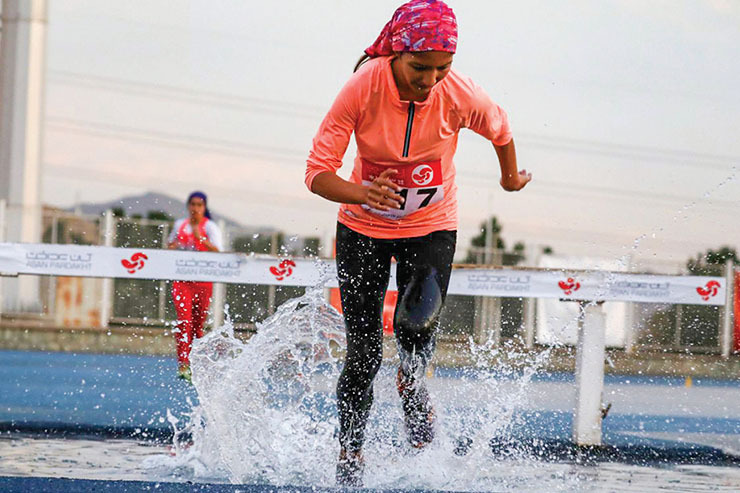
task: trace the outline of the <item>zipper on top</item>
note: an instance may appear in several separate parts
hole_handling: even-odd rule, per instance
[[[415,106],[413,101],[409,102],[406,130],[404,144],[403,148],[402,157],[408,157],[409,148],[412,129],[413,121],[415,110]]]

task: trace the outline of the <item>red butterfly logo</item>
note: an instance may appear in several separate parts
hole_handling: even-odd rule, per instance
[[[271,266],[269,270],[275,276],[278,281],[282,281],[283,279],[292,275],[293,270],[296,266],[295,262],[289,259],[285,259],[277,266]]]
[[[137,252],[132,255],[129,259],[124,259],[120,261],[123,267],[127,269],[128,273],[132,274],[141,269],[145,266],[145,260],[148,260],[148,258],[145,254],[141,252]]]
[[[697,287],[696,289],[697,293],[701,296],[704,301],[708,301],[712,297],[717,296],[720,286],[721,286],[719,282],[713,280],[708,282],[704,287]]]
[[[563,290],[565,295],[570,295],[574,292],[579,290],[581,286],[579,282],[577,282],[574,278],[570,277],[565,281],[559,281],[558,286]]]

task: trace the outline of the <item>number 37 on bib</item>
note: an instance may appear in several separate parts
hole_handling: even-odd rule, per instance
[[[399,172],[388,178],[402,188],[397,193],[405,199],[400,209],[392,209],[388,211],[382,211],[363,204],[362,207],[372,213],[383,217],[397,219],[408,215],[444,199],[443,182],[440,160],[386,166],[373,163],[362,158],[362,184],[369,186],[384,171],[390,168],[395,169]]]

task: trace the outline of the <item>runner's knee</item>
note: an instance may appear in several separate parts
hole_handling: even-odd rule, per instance
[[[438,283],[436,269],[430,266],[426,266],[414,274],[399,302],[394,315],[394,326],[398,342],[401,348],[408,352],[413,352],[430,344],[433,338],[437,320],[442,307],[442,292]]]

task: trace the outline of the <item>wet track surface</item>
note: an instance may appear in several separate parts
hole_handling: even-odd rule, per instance
[[[226,477],[194,477],[191,470],[166,463],[171,454],[172,429],[166,419],[167,409],[176,414],[186,412],[198,400],[192,387],[174,378],[175,360],[166,358],[0,351],[0,378],[7,383],[0,399],[0,489],[4,491],[188,491],[317,491],[313,488],[263,485],[229,485]],[[502,491],[740,491],[740,416],[733,413],[740,408],[740,386],[735,382],[700,380],[687,388],[681,379],[614,377],[606,378],[605,401],[612,402],[612,411],[604,422],[604,448],[577,448],[569,441],[574,391],[570,375],[540,375],[532,381],[528,408],[516,410],[518,425],[507,438],[491,438],[491,488]],[[455,371],[439,369],[430,381],[431,392],[443,392],[461,376]]]

